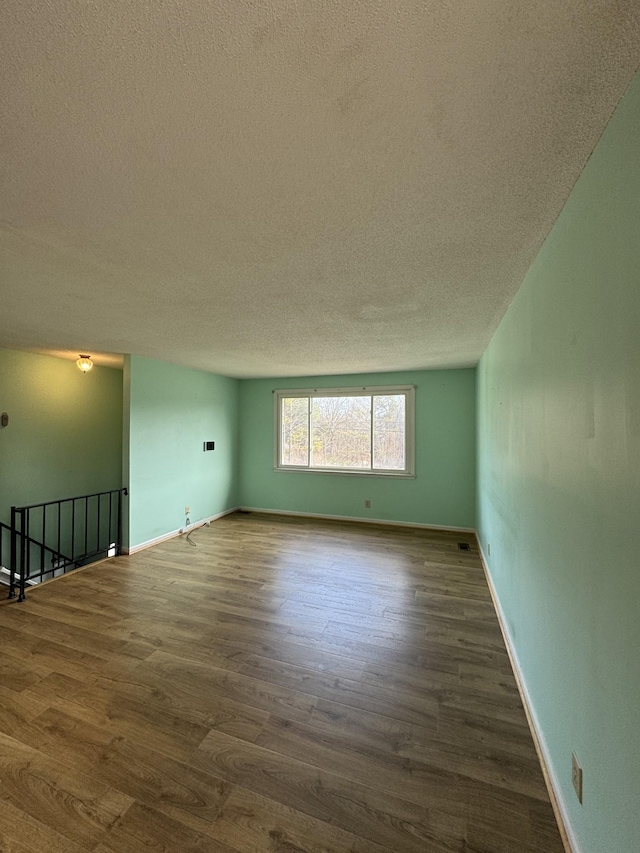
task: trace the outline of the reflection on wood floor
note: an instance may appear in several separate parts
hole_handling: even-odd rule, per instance
[[[477,552],[471,535],[235,513],[193,533],[194,549],[182,538],[80,571],[28,592],[27,602],[0,607],[1,668],[0,705],[0,850],[15,853],[150,853],[260,853],[264,852],[348,853],[561,853],[562,846]],[[470,552],[459,551],[457,541],[471,542]]]

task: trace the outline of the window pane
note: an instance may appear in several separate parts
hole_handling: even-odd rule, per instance
[[[371,467],[371,396],[347,397],[312,397],[312,442],[311,467],[322,467],[367,469]]]
[[[309,428],[308,419],[309,399],[305,397],[282,398],[281,427],[282,431],[281,440],[281,465],[298,465],[307,466],[309,461]]]
[[[386,396],[374,396],[373,446],[374,460],[373,467],[377,469],[396,470],[405,470],[405,443],[406,399],[404,395],[388,395]]]

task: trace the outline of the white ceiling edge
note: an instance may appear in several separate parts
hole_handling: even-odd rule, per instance
[[[124,366],[124,355],[120,354],[94,352],[89,348],[80,349],[76,351],[68,349],[50,349],[39,347],[24,347],[14,346],[12,350],[27,352],[34,354],[57,358],[76,362],[81,355],[88,355],[95,365],[122,370]]]

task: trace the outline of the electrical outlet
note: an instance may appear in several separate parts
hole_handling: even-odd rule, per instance
[[[572,754],[572,762],[571,766],[572,776],[572,783],[579,801],[582,805],[583,799],[583,771],[574,752]]]
[[[490,556],[491,552],[491,548],[490,543],[487,543],[487,556]]]
[[[371,501],[369,500],[365,500],[365,508],[371,508]]]
[[[190,507],[189,506],[185,506],[185,515],[189,515],[190,511]]]

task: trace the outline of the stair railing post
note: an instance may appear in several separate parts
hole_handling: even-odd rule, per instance
[[[15,577],[17,561],[17,539],[18,535],[16,527],[16,506],[11,506],[11,522],[10,545],[10,559],[11,563],[10,568],[10,575],[9,598],[15,598]]]
[[[122,551],[122,524],[123,502],[123,496],[128,493],[126,489],[122,489],[118,491],[118,505],[117,528],[117,532],[116,555],[120,555]]]
[[[28,564],[30,553],[28,543],[27,512],[27,508],[20,508],[18,511],[20,515],[20,561],[19,584],[19,592],[18,601],[20,602],[25,600],[26,579],[29,568]]]

